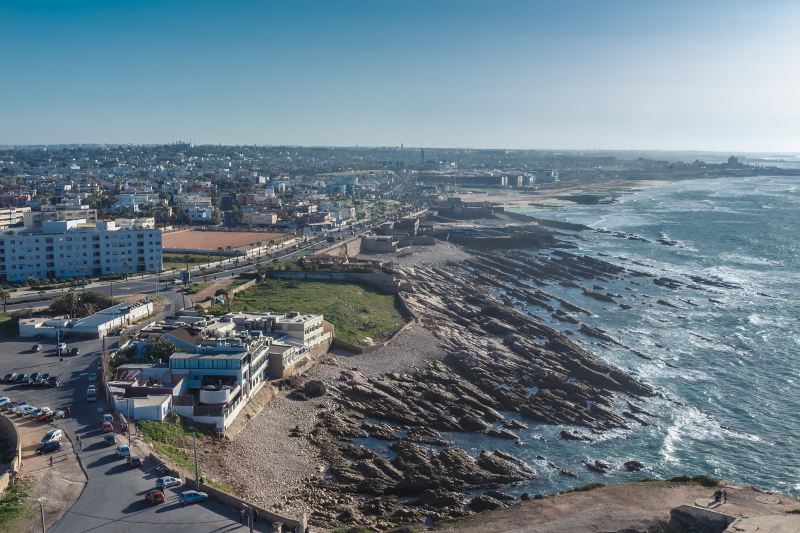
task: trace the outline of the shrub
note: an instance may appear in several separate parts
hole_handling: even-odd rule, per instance
[[[706,475],[702,475],[692,476],[683,475],[671,478],[670,481],[674,482],[689,483],[696,483],[701,485],[705,487],[714,487],[720,484],[720,480]]]

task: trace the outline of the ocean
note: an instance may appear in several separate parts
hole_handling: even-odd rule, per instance
[[[672,289],[652,283],[650,278],[624,276],[617,280],[600,283],[606,291],[623,295],[618,301],[633,307],[622,311],[619,305],[593,300],[577,290],[553,284],[543,289],[592,311],[594,316],[580,319],[604,330],[623,343],[648,355],[652,360],[641,359],[626,348],[607,346],[533,307],[524,309],[554,327],[575,332],[571,336],[600,356],[650,383],[660,394],[642,405],[652,414],[651,425],[607,433],[588,443],[562,440],[558,433],[565,428],[530,423],[520,434],[522,441],[519,445],[477,434],[446,434],[447,439],[475,453],[485,448],[505,449],[537,467],[541,478],[512,491],[547,494],[593,482],[605,483],[652,477],[706,474],[733,482],[800,496],[800,265],[800,179],[789,177],[756,177],[683,181],[630,192],[611,204],[521,208],[516,211],[541,218],[586,224],[595,229],[639,235],[647,241],[624,239],[605,232],[587,231],[573,233],[577,252],[633,269],[693,284],[688,277],[696,274],[731,286]],[[608,474],[591,473],[583,463],[596,460],[612,465]],[[624,461],[640,460],[646,468],[637,474],[625,471]],[[545,461],[550,460],[575,473],[576,478],[562,476]]]

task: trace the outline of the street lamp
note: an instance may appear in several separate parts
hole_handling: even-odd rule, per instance
[[[44,514],[44,503],[46,502],[46,498],[42,496],[43,497],[36,498],[35,500],[40,506],[41,523],[42,527],[42,533],[45,533],[46,531],[45,519]]]

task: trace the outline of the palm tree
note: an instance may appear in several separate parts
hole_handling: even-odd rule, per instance
[[[3,300],[3,312],[6,312],[7,298],[10,297],[11,293],[10,291],[4,288],[0,290],[0,296]]]

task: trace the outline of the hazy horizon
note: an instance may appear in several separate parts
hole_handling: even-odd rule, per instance
[[[0,97],[5,109],[0,129],[1,145],[82,144],[166,144],[180,140],[199,144],[356,147],[414,146],[567,151],[648,151],[782,154],[796,152],[800,146],[800,72],[791,67],[800,48],[794,32],[800,25],[800,5],[783,0],[756,4],[742,1],[674,2],[656,5],[618,0],[598,4],[579,0],[561,3],[512,1],[300,2],[284,3],[245,1],[230,5],[211,2],[24,2],[0,0],[0,16],[6,24],[0,42],[9,51]]]

